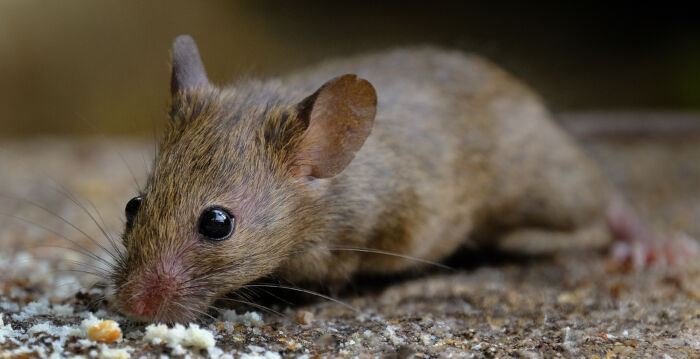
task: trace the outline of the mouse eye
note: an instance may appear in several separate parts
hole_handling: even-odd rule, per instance
[[[142,196],[137,196],[128,201],[125,208],[126,222],[127,227],[131,227],[134,219],[140,207],[142,200]]]
[[[204,210],[199,218],[198,229],[199,233],[210,240],[217,241],[221,241],[229,238],[234,231],[235,223],[235,218],[228,212],[224,209],[219,207],[211,207]]]

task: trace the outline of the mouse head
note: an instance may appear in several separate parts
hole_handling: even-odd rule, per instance
[[[255,83],[244,84],[237,88],[221,89],[210,84],[193,40],[188,36],[180,36],[174,41],[171,86],[172,100],[169,125],[156,156],[154,167],[144,191],[126,205],[127,224],[122,238],[126,251],[113,273],[117,305],[122,312],[136,319],[161,322],[180,322],[194,319],[207,310],[217,297],[273,272],[287,259],[323,238],[323,211],[315,182],[338,175],[351,161],[371,131],[377,104],[376,93],[370,83],[353,75],[345,75],[332,79],[306,98],[298,98],[277,86]]]

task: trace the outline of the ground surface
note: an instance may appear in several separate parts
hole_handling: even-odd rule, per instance
[[[627,274],[608,271],[606,256],[595,252],[565,252],[546,258],[516,256],[503,259],[492,258],[462,265],[454,271],[432,271],[427,274],[392,280],[382,285],[373,280],[368,289],[358,282],[357,289],[340,298],[356,310],[322,300],[296,307],[274,306],[284,317],[257,309],[257,313],[212,313],[219,318],[198,323],[216,340],[184,340],[171,331],[164,344],[154,337],[155,329],[132,323],[112,312],[100,299],[103,292],[98,288],[89,289],[95,278],[63,269],[94,270],[71,264],[75,261],[100,264],[55,246],[71,246],[59,233],[97,252],[99,249],[68,223],[72,223],[107,246],[107,242],[84,212],[63,193],[70,189],[91,212],[97,206],[110,233],[119,234],[124,203],[137,192],[130,171],[140,184],[154,148],[150,142],[97,139],[86,141],[38,139],[0,144],[0,269],[2,273],[0,284],[0,356],[75,355],[110,357],[187,353],[191,355],[218,356],[225,352],[236,356],[328,356],[527,357],[602,357],[700,358],[700,265],[694,263],[672,270],[655,270]],[[630,138],[586,139],[586,148],[657,228],[667,232],[682,232],[700,238],[700,137],[683,133],[671,133],[662,138]],[[93,323],[90,312],[99,319],[116,319],[126,337],[114,343],[104,344],[89,340],[86,332]],[[208,336],[190,325],[189,336]],[[63,217],[65,222],[48,214],[37,204]]]

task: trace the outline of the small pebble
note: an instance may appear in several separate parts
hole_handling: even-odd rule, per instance
[[[314,319],[314,314],[311,312],[302,310],[297,312],[297,314],[296,319],[297,323],[304,325],[308,325],[312,323]]]

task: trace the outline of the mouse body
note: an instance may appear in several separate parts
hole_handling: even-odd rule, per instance
[[[181,35],[173,45],[170,118],[144,192],[129,202],[123,241],[126,250],[113,275],[118,309],[134,319],[156,322],[181,322],[195,319],[219,297],[264,276],[273,275],[295,283],[347,283],[355,274],[394,273],[422,265],[401,256],[438,262],[462,247],[494,246],[561,241],[601,247],[611,240],[609,213],[614,190],[598,168],[555,123],[537,95],[506,72],[481,57],[432,47],[405,48],[327,62],[283,77],[266,80],[247,79],[224,87],[210,84],[193,39]],[[384,255],[352,249],[369,249],[398,255]]]

